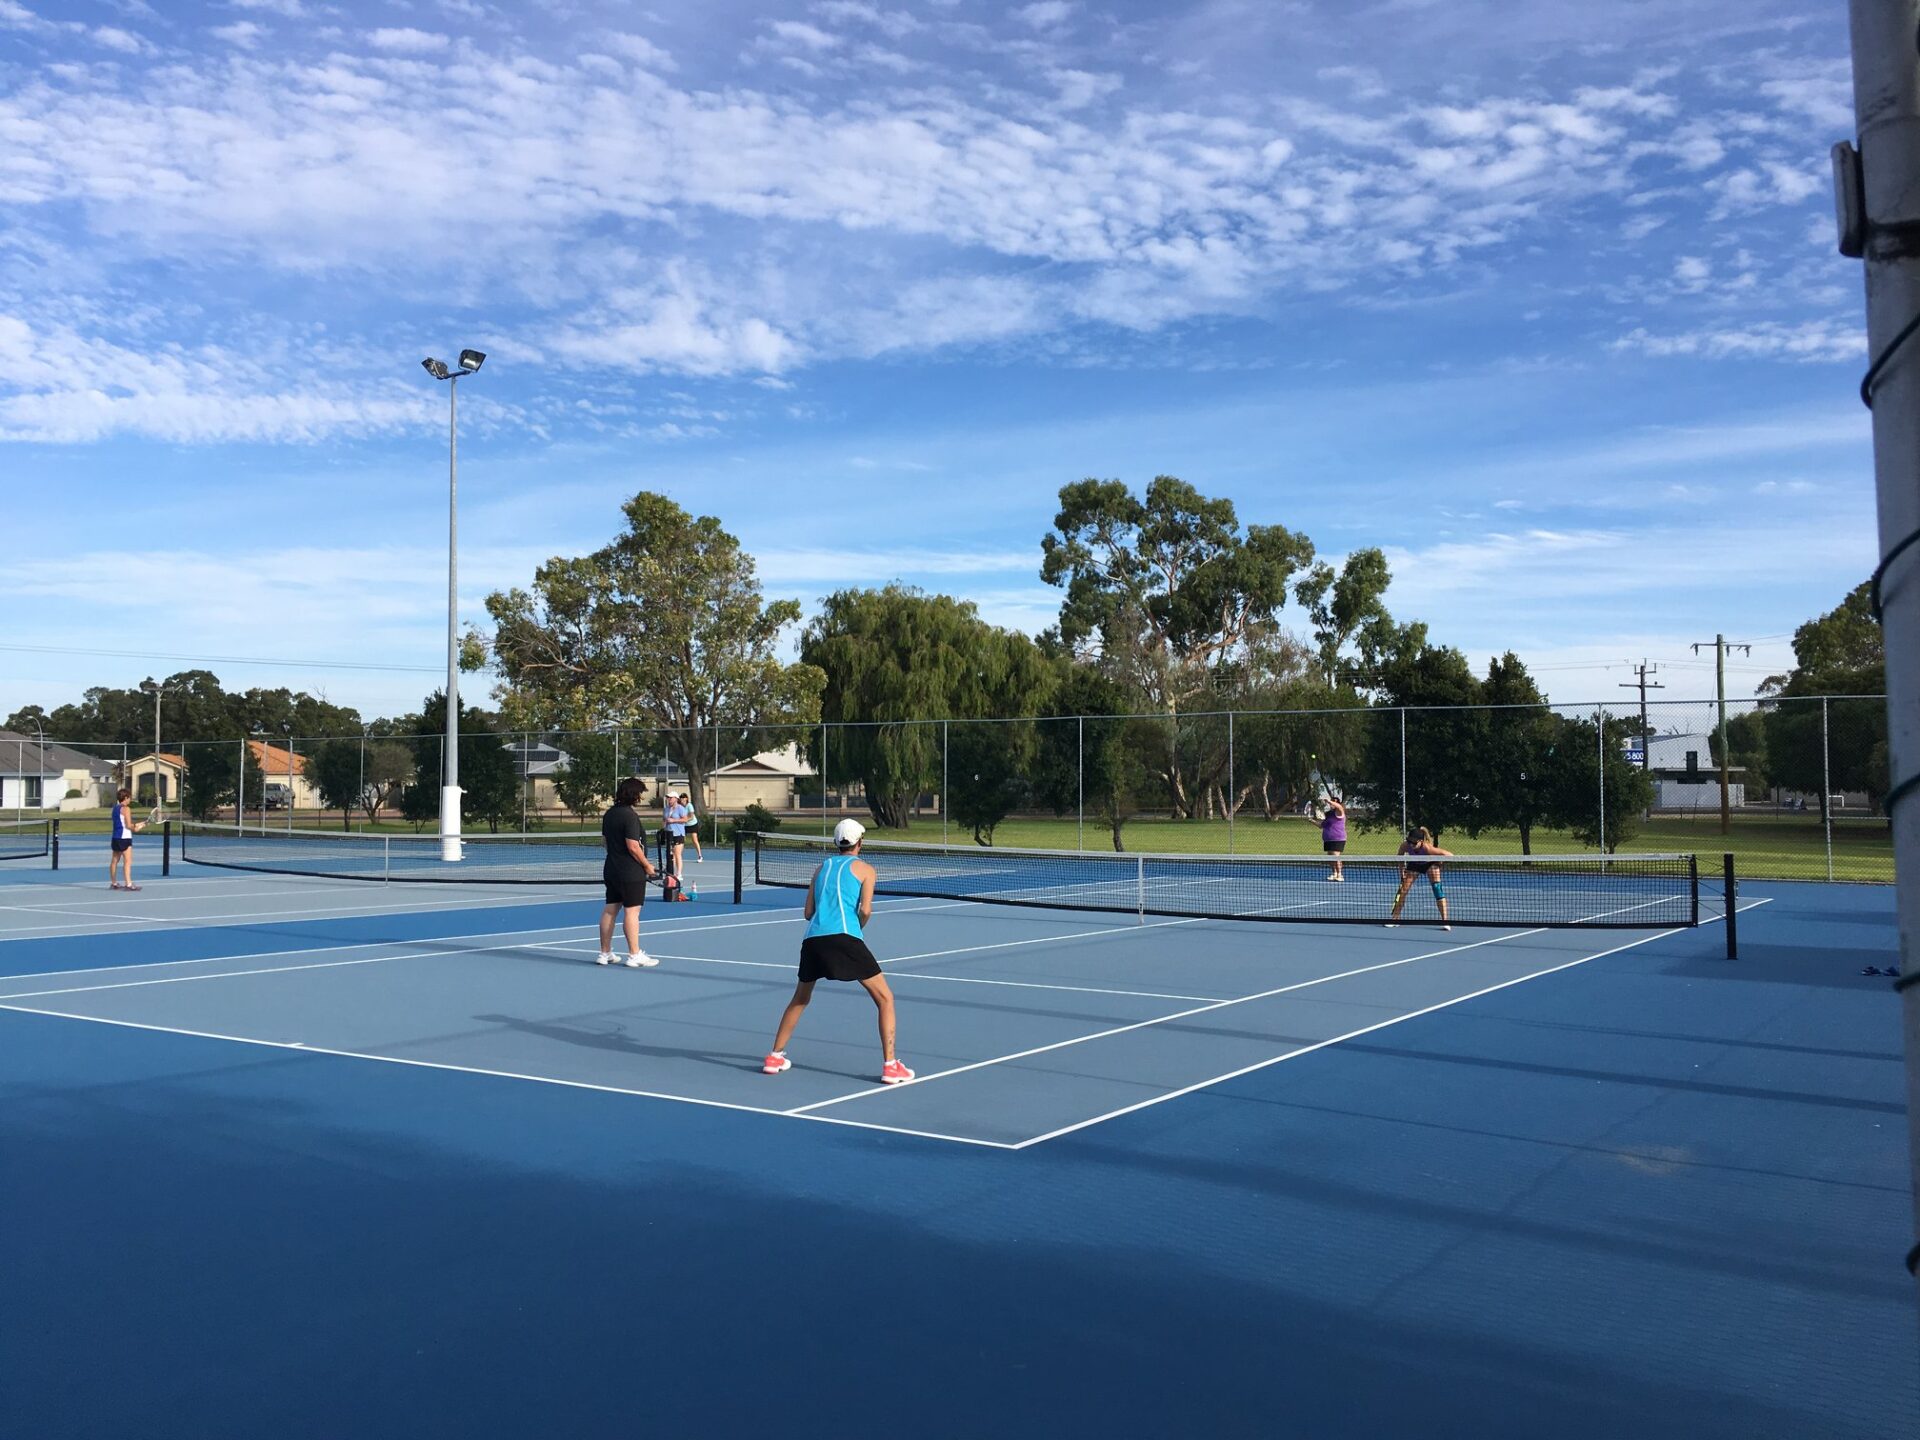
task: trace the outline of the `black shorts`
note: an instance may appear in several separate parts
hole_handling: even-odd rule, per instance
[[[1329,840],[1323,840],[1323,852],[1329,854],[1339,854],[1343,852],[1347,842],[1343,840]]]
[[[811,936],[803,940],[798,971],[799,981],[809,983],[824,979],[855,982],[873,978],[881,974],[881,968],[862,938],[844,934]]]
[[[123,838],[110,841],[112,852],[116,854],[127,852],[132,848],[133,841],[129,838]]]
[[[648,882],[643,872],[636,870],[629,874],[617,874],[603,871],[606,904],[637,909],[644,905],[647,894]]]

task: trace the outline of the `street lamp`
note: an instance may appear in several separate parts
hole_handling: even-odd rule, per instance
[[[457,620],[457,380],[480,371],[486,356],[477,350],[463,349],[459,354],[457,370],[430,356],[421,363],[433,379],[449,381],[450,403],[449,450],[449,553],[446,708],[446,731],[440,813],[441,859],[445,862],[458,862],[462,857],[461,828],[461,792],[458,780],[458,651]]]
[[[152,768],[154,784],[154,807],[164,809],[163,783],[161,765],[161,700],[169,687],[157,681],[150,684],[144,683],[138,688],[144,693],[152,693],[154,700],[154,740]],[[182,778],[184,782],[184,755]]]

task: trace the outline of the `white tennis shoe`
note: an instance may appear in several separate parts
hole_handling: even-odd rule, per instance
[[[627,958],[624,963],[627,968],[650,968],[657,967],[660,962],[655,958],[642,951],[636,951]]]

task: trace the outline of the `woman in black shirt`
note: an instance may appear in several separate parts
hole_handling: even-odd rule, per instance
[[[659,963],[640,948],[639,921],[648,883],[657,874],[646,853],[646,831],[636,806],[644,793],[644,782],[631,776],[618,783],[614,805],[602,816],[601,831],[606,849],[603,871],[605,903],[600,920],[597,965],[615,964],[612,941],[615,918],[624,912],[624,929],[629,955],[624,963],[630,968],[653,967]]]

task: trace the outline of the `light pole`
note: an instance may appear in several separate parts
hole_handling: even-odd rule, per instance
[[[49,808],[46,803],[47,798],[44,792],[44,781],[49,768],[45,751],[46,742],[43,725],[37,715],[32,717],[36,728],[39,753],[38,763],[43,784],[43,792],[41,798],[41,809]],[[56,797],[54,808],[58,808],[59,800],[65,797]],[[24,790],[24,775],[22,781]]]
[[[139,688],[144,692],[150,691],[154,699],[154,735],[153,758],[154,800],[155,808],[164,808],[163,781],[161,767],[161,701],[167,687],[159,682],[152,682],[151,686],[144,684]]]
[[[476,349],[461,350],[457,370],[430,356],[421,363],[433,379],[449,381],[450,411],[449,442],[449,534],[446,723],[440,815],[441,857],[444,862],[458,862],[462,857],[461,830],[461,792],[458,780],[458,678],[457,593],[457,381],[464,376],[478,372],[487,357]]]

